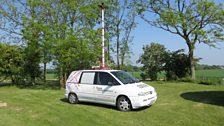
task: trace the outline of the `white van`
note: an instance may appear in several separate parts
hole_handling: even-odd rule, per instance
[[[120,110],[123,111],[128,111],[145,106],[149,106],[156,102],[157,97],[157,93],[153,87],[143,83],[138,80],[126,72],[118,70],[83,70],[81,71],[73,71],[70,75],[66,82],[66,90],[65,97],[68,99],[69,103],[74,104],[78,103],[80,101],[99,103],[115,106]]]

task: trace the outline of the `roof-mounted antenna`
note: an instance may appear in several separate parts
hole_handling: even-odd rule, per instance
[[[97,5],[101,8],[102,18],[102,45],[101,43],[102,49],[102,63],[100,67],[100,69],[108,69],[105,65],[105,53],[104,38],[104,12],[106,8],[107,7],[103,4],[105,3],[101,3],[101,5]]]

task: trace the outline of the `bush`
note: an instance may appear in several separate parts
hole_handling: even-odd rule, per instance
[[[144,53],[142,54],[137,62],[143,64],[142,70],[144,71],[147,76],[148,77],[152,80],[157,80],[157,73],[163,71],[164,61],[166,59],[167,53],[166,49],[163,45],[156,43],[152,43],[149,45],[147,45],[143,47],[143,49]]]
[[[224,85],[224,81],[223,78],[213,77],[199,77],[196,79],[196,83],[208,85]]]
[[[180,50],[179,50],[172,52],[167,53],[167,58],[165,62],[164,71],[166,72],[166,76],[167,80],[178,80],[178,79],[186,77],[189,73],[190,70],[189,69],[190,63],[189,65],[188,55],[184,54],[184,50],[182,49]]]
[[[142,80],[145,81],[147,76],[145,73],[141,73],[140,75]]]
[[[186,76],[186,77],[178,79],[179,81],[184,82],[194,82],[190,76]]]

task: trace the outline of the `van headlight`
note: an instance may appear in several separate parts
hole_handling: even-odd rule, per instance
[[[138,96],[144,96],[148,95],[153,94],[153,91],[149,91],[145,92],[142,92],[138,93]]]
[[[139,94],[138,92],[138,96],[144,96],[146,94],[144,92],[140,92]]]

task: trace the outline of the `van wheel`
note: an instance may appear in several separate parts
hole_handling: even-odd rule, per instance
[[[78,99],[76,94],[72,93],[70,93],[68,97],[68,100],[70,104],[77,104],[78,103]]]
[[[130,100],[126,97],[124,96],[122,96],[118,98],[117,103],[117,108],[121,111],[130,111],[132,107],[131,104]]]

